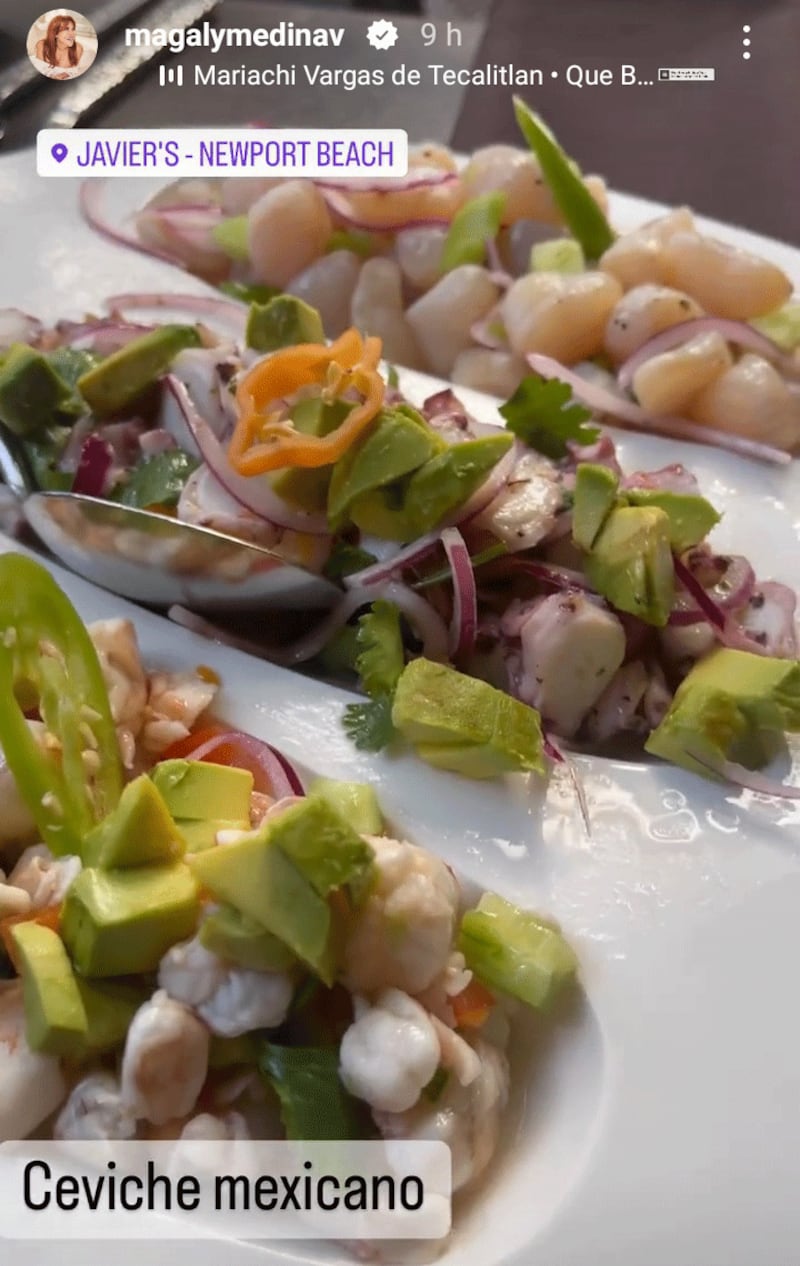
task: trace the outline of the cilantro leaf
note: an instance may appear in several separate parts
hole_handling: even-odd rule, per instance
[[[376,556],[358,546],[350,544],[339,539],[334,545],[323,569],[324,574],[328,579],[336,581],[370,566],[377,561]]]
[[[366,694],[373,699],[392,695],[405,665],[404,651],[400,626],[400,616],[398,608],[390,602],[380,600],[373,603],[370,611],[360,618],[357,637],[359,652],[355,665]]]
[[[506,427],[530,447],[553,459],[561,458],[567,454],[567,442],[572,441],[582,445],[593,444],[600,434],[600,427],[584,425],[592,413],[579,403],[572,403],[572,391],[568,384],[556,379],[546,380],[536,373],[525,377],[514,394],[499,411],[506,420]]]
[[[351,704],[346,707],[343,723],[346,732],[358,750],[374,752],[380,751],[390,743],[394,735],[394,730],[391,717],[392,709],[392,701],[389,695],[382,695],[363,704]]]

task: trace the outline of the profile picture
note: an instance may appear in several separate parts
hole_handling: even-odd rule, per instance
[[[97,52],[97,34],[90,21],[82,14],[72,9],[61,8],[50,10],[40,15],[30,27],[26,44],[28,56],[38,72],[47,77],[56,80],[69,80],[81,76],[94,62]]]

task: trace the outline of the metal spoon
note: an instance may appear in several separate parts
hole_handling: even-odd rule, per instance
[[[331,607],[341,593],[331,582],[300,566],[288,563],[274,551],[208,528],[195,526],[157,513],[74,493],[36,492],[26,497],[22,508],[29,525],[57,559],[86,580],[121,596],[153,606],[183,605],[196,610],[230,611],[305,610]]]

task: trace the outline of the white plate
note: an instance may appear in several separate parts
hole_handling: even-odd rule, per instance
[[[577,761],[589,805],[593,838],[586,837],[568,779],[558,770],[545,794],[519,780],[506,786],[477,784],[426,768],[410,756],[369,758],[352,750],[339,728],[345,695],[182,632],[61,572],[55,572],[86,618],[131,612],[148,662],[171,666],[209,662],[225,679],[220,709],[229,721],[277,743],[309,771],[373,781],[389,816],[411,838],[438,851],[466,877],[559,919],[580,954],[586,1001],[555,1034],[542,1033],[531,1051],[519,1051],[518,1092],[496,1174],[462,1217],[444,1259],[448,1266],[624,1266],[786,1266],[797,1261],[800,1112],[800,1016],[796,999],[796,964],[800,959],[800,806],[736,794],[665,765],[586,759]],[[27,153],[0,161],[0,225],[8,240],[1,300],[50,319],[100,308],[105,294],[125,289],[170,288],[206,292],[201,282],[97,240],[80,222],[71,181],[42,185]],[[720,548],[747,553],[760,573],[800,586],[800,486],[795,467],[776,471],[717,451],[623,434],[618,443],[626,467],[654,467],[680,458],[698,473],[705,492],[727,515],[714,537]],[[720,234],[771,255],[800,283],[800,255],[787,247],[721,228]],[[614,200],[614,222],[628,227],[662,209],[622,196]],[[218,1266],[214,1246],[170,1247],[175,1266]],[[57,1258],[65,1265],[108,1260],[108,1248],[60,1244]],[[226,1264],[287,1260],[287,1254],[234,1246],[224,1251]],[[54,1247],[18,1245],[13,1254],[19,1266],[54,1261]],[[431,389],[430,380],[407,374],[404,384],[412,398]],[[139,1262],[142,1249],[117,1245],[114,1262]],[[493,402],[469,395],[469,404],[489,419]],[[309,1261],[317,1252],[298,1246],[288,1259]]]

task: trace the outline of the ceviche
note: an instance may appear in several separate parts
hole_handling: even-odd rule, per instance
[[[351,325],[382,340],[387,358],[499,396],[510,395],[533,366],[540,374],[568,379],[577,397],[598,412],[642,429],[668,428],[678,436],[694,426],[792,451],[800,445],[800,303],[792,300],[792,281],[776,264],[718,240],[702,231],[688,207],[679,207],[632,231],[616,235],[607,218],[608,202],[602,178],[581,175],[540,119],[518,98],[514,108],[528,150],[496,144],[474,152],[463,164],[442,145],[426,144],[412,152],[407,178],[379,181],[235,178],[180,180],[161,190],[136,216],[134,232],[113,226],[103,209],[101,182],[86,181],[83,207],[92,224],[108,236],[190,270],[236,297],[262,299],[286,291],[318,308],[327,337],[336,338]]]
[[[496,426],[477,423],[448,388],[414,406],[380,367],[381,342],[351,329],[326,345],[317,312],[295,297],[281,296],[250,309],[245,328],[229,339],[200,325],[133,325],[119,318],[28,330],[29,343],[15,342],[0,365],[0,416],[43,488],[66,489],[151,510],[256,542],[337,582],[342,596],[308,633],[275,654],[288,666],[306,663],[356,673],[367,700],[348,709],[346,726],[357,745],[374,751],[402,739],[434,765],[473,777],[546,769],[546,761],[560,759],[559,741],[603,747],[623,736],[697,773],[796,796],[798,790],[752,772],[767,765],[786,733],[800,730],[800,676],[795,625],[796,593],[777,578],[757,576],[745,555],[720,555],[707,538],[721,517],[683,465],[623,472],[610,436],[601,432],[566,382],[531,373],[502,408]],[[196,617],[176,610],[175,617],[196,625]]]
[[[143,665],[131,622],[109,618],[86,627],[46,570],[20,553],[1,556],[0,726],[0,1140],[39,1136],[70,1140],[190,1139],[439,1139],[452,1148],[454,1191],[467,1186],[492,1164],[509,1095],[509,1047],[521,1009],[545,1011],[575,984],[577,959],[556,926],[489,892],[468,894],[453,871],[436,855],[392,835],[370,786],[319,779],[306,790],[290,762],[265,743],[208,718],[218,682],[207,668],[167,674]]]

